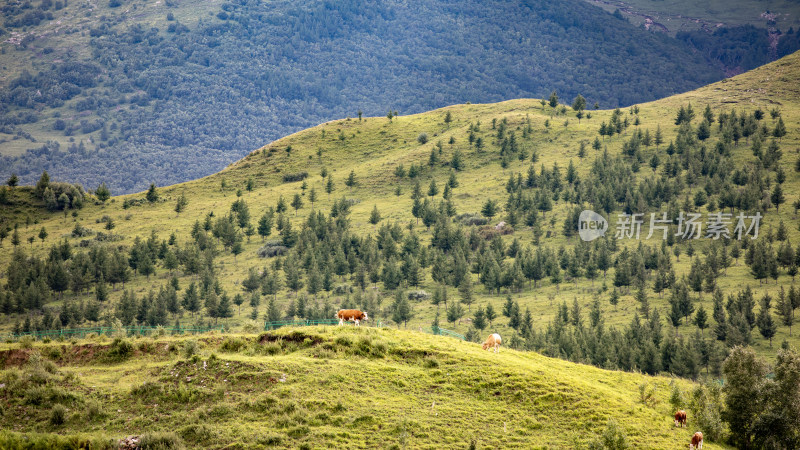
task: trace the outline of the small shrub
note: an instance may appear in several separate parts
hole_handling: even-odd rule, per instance
[[[409,300],[420,301],[426,300],[430,298],[430,294],[427,292],[423,290],[412,290],[407,293],[408,298]]]
[[[268,241],[261,247],[257,251],[257,255],[262,258],[269,258],[285,254],[289,249],[283,245],[281,241]]]
[[[292,182],[301,181],[307,178],[308,177],[308,173],[304,171],[302,172],[287,174],[283,175],[283,181],[286,182]]]
[[[466,213],[468,214],[461,214],[456,217],[462,224],[470,226],[473,225],[482,226],[488,224],[488,219],[480,215],[476,214]]]
[[[105,356],[108,360],[113,361],[122,361],[128,358],[132,355],[134,349],[132,344],[126,340],[120,337],[116,337],[107,351]]]
[[[99,402],[92,400],[87,403],[85,410],[85,413],[88,420],[91,421],[104,417],[105,415]]]
[[[94,234],[94,231],[86,227],[85,227],[79,223],[76,223],[76,224],[72,231],[71,232],[71,236],[74,237],[85,237]]]
[[[259,439],[258,442],[259,444],[267,446],[277,446],[281,444],[282,442],[282,437],[278,435],[271,435]]]
[[[138,350],[143,353],[151,353],[155,350],[155,346],[153,342],[151,341],[142,341],[144,342],[140,342],[138,346]]]
[[[38,406],[43,404],[46,400],[48,392],[47,388],[40,386],[36,386],[38,387],[33,387],[27,390],[24,395],[24,403],[26,404]]]
[[[352,286],[345,284],[341,284],[343,285],[336,285],[333,290],[334,295],[345,295],[353,292],[353,290]]]
[[[67,410],[63,405],[57,404],[51,409],[50,423],[55,426],[59,426],[65,423]]]
[[[180,429],[178,433],[184,440],[188,441],[201,443],[207,445],[210,440],[214,437],[214,433],[212,429],[203,424],[190,424]]]
[[[655,386],[645,382],[639,385],[640,401],[643,404],[650,407],[654,407],[658,402],[657,398],[655,394]]]
[[[158,432],[156,433],[151,433],[143,434],[140,439],[138,448],[142,450],[176,450],[185,448],[183,441],[178,435],[172,432]]]
[[[346,410],[346,408],[342,403],[340,400],[332,409],[333,412],[342,412]]]
[[[223,341],[220,348],[222,351],[229,352],[239,352],[243,348],[247,346],[247,343],[243,339],[239,338],[234,338],[226,337]]]
[[[196,354],[198,350],[198,343],[194,340],[188,340],[183,343],[183,354],[185,358],[190,358]]]
[[[672,389],[670,397],[670,403],[674,411],[680,410],[685,408],[685,399],[683,393],[675,382],[671,380]]]
[[[352,345],[352,343],[351,339],[347,336],[340,336],[335,339],[334,343],[339,346],[342,347],[348,347]]]
[[[30,349],[33,347],[33,343],[34,341],[33,337],[29,335],[26,335],[19,338],[19,340],[20,348],[25,349]]]
[[[160,385],[156,383],[147,381],[138,386],[133,387],[130,392],[131,397],[133,397],[138,400],[143,400],[152,399],[160,397],[162,393],[162,389]]]
[[[439,361],[434,358],[426,358],[424,361],[423,366],[426,368],[438,368],[439,366]]]
[[[303,426],[294,427],[287,432],[287,435],[292,438],[299,438],[307,435],[311,432],[308,426],[303,425]]]
[[[624,432],[612,418],[608,423],[606,428],[601,436],[590,442],[588,446],[589,450],[624,450],[630,447],[626,436]]]
[[[256,320],[250,320],[244,324],[242,330],[246,333],[256,333],[262,329],[263,329],[263,324],[255,321]]]

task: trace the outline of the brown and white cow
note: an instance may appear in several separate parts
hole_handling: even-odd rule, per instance
[[[703,433],[698,431],[692,436],[690,445],[689,446],[690,449],[702,450],[703,444]]]
[[[687,423],[687,415],[685,411],[684,410],[680,410],[675,413],[674,419],[675,425],[677,428],[678,426],[682,427],[686,425]]]
[[[490,335],[482,345],[483,350],[485,350],[493,348],[497,354],[499,352],[499,348],[502,343],[502,340],[500,335],[496,333]]]
[[[360,326],[360,321],[364,320],[368,320],[368,316],[366,312],[363,312],[359,310],[351,309],[345,309],[337,311],[336,318],[339,319],[339,326],[343,325],[345,321],[354,322],[356,326]]]

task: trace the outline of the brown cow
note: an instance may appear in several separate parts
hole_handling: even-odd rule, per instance
[[[360,321],[364,320],[368,320],[368,316],[366,312],[363,312],[359,310],[351,309],[345,309],[337,311],[336,318],[339,319],[339,326],[343,325],[345,321],[354,322],[356,326],[360,326]]]
[[[676,428],[679,425],[681,428],[687,424],[687,415],[685,411],[684,410],[680,410],[675,413],[674,420]]]
[[[496,353],[499,352],[499,348],[502,342],[501,336],[497,332],[488,337],[486,341],[482,345],[483,350],[494,349]]]
[[[703,444],[703,433],[698,431],[692,436],[691,441],[689,448],[691,449],[702,450]]]

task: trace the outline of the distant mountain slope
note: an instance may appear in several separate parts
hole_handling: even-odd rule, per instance
[[[103,180],[117,193],[141,190],[151,181],[163,186],[213,173],[264,142],[326,120],[358,114],[383,115],[390,109],[405,115],[455,103],[500,101],[511,98],[547,96],[554,89],[567,101],[579,93],[604,107],[633,104],[685,91],[722,78],[722,73],[677,40],[646,31],[578,0],[550,1],[384,2],[361,0],[298,3],[286,1],[264,3],[253,1],[212,3],[131,0],[97,4],[67,3],[6,4],[1,60],[8,73],[0,91],[0,151],[21,156],[0,159],[0,175],[6,177],[13,172],[30,184],[45,168],[54,176],[93,188]]]

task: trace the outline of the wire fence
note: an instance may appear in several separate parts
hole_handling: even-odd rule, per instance
[[[105,335],[109,336],[122,332],[129,336],[136,335],[148,335],[154,333],[161,333],[175,335],[205,333],[211,331],[224,332],[226,328],[222,325],[207,327],[174,327],[152,326],[102,327],[57,329],[4,334],[0,336],[1,340],[15,340],[25,336],[30,336],[35,339],[84,338],[89,335]],[[334,325],[339,323],[339,319],[320,319],[316,320],[289,320],[270,322],[265,322],[264,330],[273,330],[287,326],[294,327],[328,325]],[[466,340],[464,335],[439,327],[430,327],[428,328],[420,328],[420,331],[431,334],[451,337],[462,340]],[[385,326],[379,320],[375,326],[380,327]]]
[[[207,327],[176,327],[146,326],[108,327],[76,328],[67,329],[45,330],[25,332],[2,335],[2,339],[18,339],[24,336],[30,336],[36,339],[53,338],[65,337],[63,338],[78,337],[83,338],[90,334],[99,335],[112,335],[119,332],[123,332],[128,335],[148,335],[152,333],[181,334],[190,334],[205,333],[211,331],[215,331],[224,332],[224,325]]]

